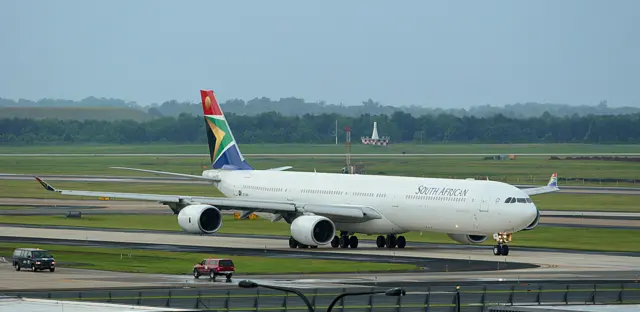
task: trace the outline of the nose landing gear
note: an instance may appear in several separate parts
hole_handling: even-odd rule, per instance
[[[507,256],[509,253],[509,247],[506,242],[510,242],[512,239],[512,234],[510,233],[499,233],[493,235],[494,240],[498,243],[493,248],[493,252],[495,256],[504,255],[502,256]]]

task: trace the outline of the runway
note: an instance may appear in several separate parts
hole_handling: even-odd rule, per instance
[[[167,184],[188,184],[211,185],[211,182],[189,180],[184,178],[168,177],[151,177],[129,176],[103,176],[81,175],[52,175],[22,174],[0,173],[0,180],[19,180],[28,181],[32,180],[35,184],[34,176],[36,175],[49,182],[93,182],[124,183]],[[640,195],[640,187],[636,188],[632,187],[604,187],[582,186],[567,186],[561,185],[560,190],[556,193],[575,194],[607,194],[630,195]],[[518,184],[513,186],[525,189],[525,188],[538,187],[543,185],[522,185]]]
[[[234,249],[249,249],[265,252],[294,253],[294,255],[316,256],[326,254],[352,257],[356,256],[363,257],[371,256],[400,258],[409,260],[413,258],[438,259],[459,260],[470,262],[474,261],[503,262],[507,265],[516,263],[536,265],[542,267],[535,270],[552,272],[601,271],[635,271],[640,267],[640,256],[631,254],[623,255],[612,253],[584,252],[519,248],[514,247],[508,257],[493,255],[489,246],[448,245],[447,249],[440,245],[414,245],[410,242],[405,249],[380,249],[375,246],[375,242],[362,240],[358,249],[335,249],[328,246],[322,246],[316,249],[291,250],[284,239],[235,237],[229,236],[200,236],[169,233],[159,233],[139,232],[132,236],[130,232],[116,231],[89,231],[73,229],[29,228],[10,226],[2,226],[0,230],[0,236],[5,240],[9,238],[23,238],[61,240],[108,243],[154,245],[167,245],[187,247],[211,247],[217,250]]]

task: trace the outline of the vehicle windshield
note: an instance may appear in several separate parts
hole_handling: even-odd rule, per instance
[[[33,251],[32,254],[34,258],[52,258],[52,256],[50,252],[46,251]]]
[[[230,260],[220,260],[219,262],[219,266],[228,267],[233,266],[233,262]]]

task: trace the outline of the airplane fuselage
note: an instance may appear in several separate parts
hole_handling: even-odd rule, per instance
[[[406,177],[285,171],[239,170],[208,170],[203,172],[203,176],[218,177],[222,180],[215,185],[225,196],[232,198],[238,198],[300,202],[314,204],[353,204],[370,206],[380,214],[383,218],[354,223],[335,222],[336,230],[368,234],[397,234],[413,231],[429,231],[453,234],[488,235],[505,232],[513,233],[524,229],[535,219],[537,211],[535,206],[526,194],[516,187],[508,184],[494,181]],[[503,203],[509,197],[522,198],[522,203]]]

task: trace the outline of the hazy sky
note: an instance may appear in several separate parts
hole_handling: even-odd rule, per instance
[[[263,96],[275,99],[292,96],[332,103],[358,104],[369,98],[391,105],[421,105],[447,107],[466,107],[485,104],[499,105],[530,101],[592,105],[606,99],[613,106],[640,106],[640,0],[486,1],[378,1],[374,0],[350,1],[234,1],[192,0],[188,1],[60,0],[56,1],[0,0],[0,97],[32,99],[51,98],[80,99],[89,96],[122,98],[144,104],[174,99],[199,101],[199,88],[214,89],[221,101],[233,98],[249,99]]]

